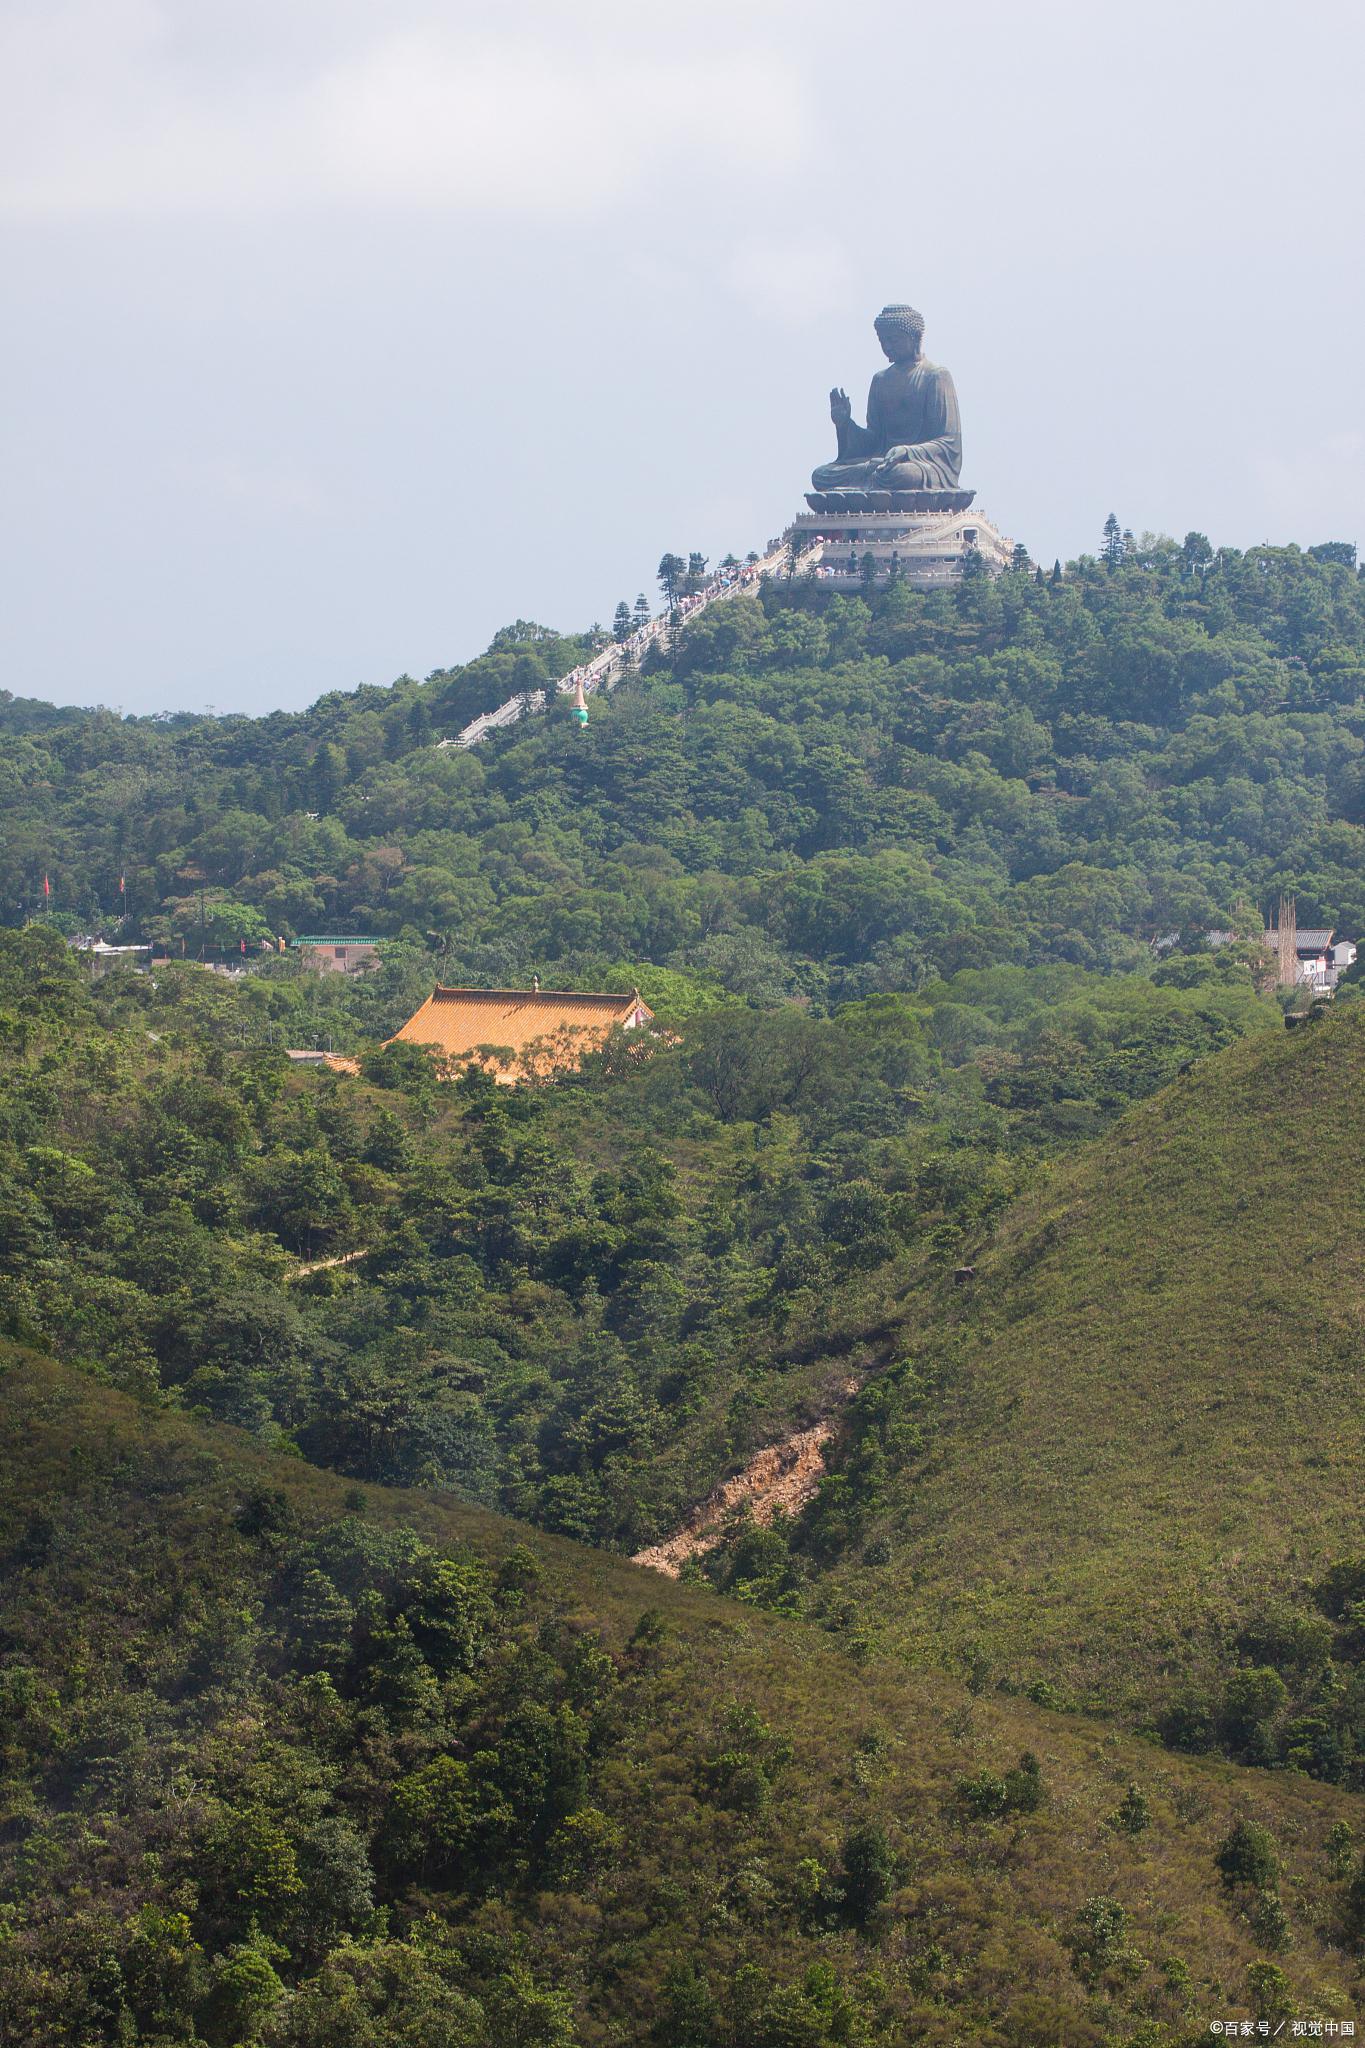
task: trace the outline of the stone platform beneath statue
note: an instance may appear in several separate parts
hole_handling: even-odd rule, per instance
[[[907,513],[952,512],[967,511],[975,497],[975,490],[887,490],[865,489],[806,493],[806,503],[812,512],[823,515],[839,515],[870,511]]]
[[[870,580],[881,584],[897,576],[915,588],[948,587],[960,581],[966,556],[975,552],[990,574],[1000,574],[1011,566],[1014,544],[982,513],[968,514],[975,492],[894,494],[912,498],[942,497],[963,500],[960,506],[902,508],[839,505],[834,509],[814,509],[795,518],[791,530],[797,553],[797,571],[849,589]],[[813,494],[826,503],[845,494]]]

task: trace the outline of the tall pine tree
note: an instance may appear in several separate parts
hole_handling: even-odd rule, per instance
[[[1104,537],[1101,552],[1101,558],[1107,568],[1112,572],[1121,564],[1124,554],[1124,547],[1122,530],[1115,514],[1111,512],[1106,519],[1103,530]]]

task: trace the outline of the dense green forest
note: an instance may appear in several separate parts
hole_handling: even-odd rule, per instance
[[[1302,1028],[1266,972],[1261,913],[1285,889],[1308,923],[1365,935],[1365,595],[1350,548],[1218,550],[1196,535],[923,597],[898,584],[849,597],[794,576],[702,612],[579,727],[555,710],[463,751],[438,746],[477,712],[568,669],[592,643],[518,621],[475,663],[268,718],[129,719],[0,697],[0,2039],[3,2048],[536,2048],[888,2048],[907,2040],[1004,2048],[1185,2048],[1219,2015],[1349,2014],[1365,1945],[1365,1527],[1348,1475],[1359,1456],[1361,970]],[[384,1040],[439,980],[524,984],[640,986],[665,1030],[611,1042],[555,1084],[508,1089]],[[763,1445],[836,1417],[827,1477],[794,1520],[737,1520],[681,1588],[627,1564]],[[346,978],[252,951],[249,973],[209,974],[193,957],[320,928],[381,936],[379,968]],[[187,956],[91,980],[68,935],[162,940]],[[357,1075],[291,1063],[289,1046],[355,1052]]]
[[[833,1018],[727,1002],[707,1009],[642,1063],[629,1043],[594,1058],[572,1082],[514,1092],[477,1072],[443,1082],[420,1048],[372,1050],[362,1079],[291,1066],[280,1049],[251,1043],[256,982],[234,986],[189,964],[94,983],[58,937],[37,926],[0,936],[0,1313],[8,1330],[149,1400],[166,1399],[367,1480],[440,1483],[572,1535],[636,1548],[662,1533],[758,1442],[828,1403],[831,1389],[888,1356],[900,1301],[1053,1158],[1198,1058],[1281,1019],[1236,959],[1175,963],[1147,979],[1066,968],[967,970],[924,991],[843,1006]]]
[[[209,943],[308,930],[355,929],[399,940],[414,970],[403,999],[430,973],[429,948],[446,979],[519,985],[534,971],[579,985],[642,961],[760,1002],[799,994],[819,1005],[909,989],[967,966],[1061,962],[1103,969],[1138,967],[1154,935],[1227,925],[1240,901],[1296,888],[1301,921],[1365,930],[1365,594],[1349,548],[1218,550],[1194,536],[1136,547],[1115,565],[1085,558],[1055,583],[1016,573],[925,596],[898,584],[850,598],[799,576],[702,612],[638,683],[597,704],[582,733],[562,708],[465,752],[434,746],[476,712],[568,669],[586,646],[519,623],[468,667],[324,699],[299,717],[133,719],[5,701],[0,711],[0,863],[11,918],[48,906],[69,928],[114,919],[125,875],[130,931],[199,940],[201,877]],[[363,1039],[399,1020],[367,991],[335,1025]]]

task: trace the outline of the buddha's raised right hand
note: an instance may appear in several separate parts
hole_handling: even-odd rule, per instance
[[[851,423],[851,402],[844,390],[836,387],[830,391],[830,411],[831,419],[837,425]]]

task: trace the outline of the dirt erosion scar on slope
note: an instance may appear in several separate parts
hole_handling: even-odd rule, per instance
[[[756,1522],[767,1525],[778,1511],[796,1512],[812,1498],[824,1473],[823,1449],[834,1434],[835,1421],[826,1419],[758,1452],[743,1471],[723,1483],[693,1509],[680,1527],[662,1542],[636,1553],[632,1561],[676,1577],[686,1562],[714,1547],[722,1539],[728,1519],[736,1511],[746,1507]]]

